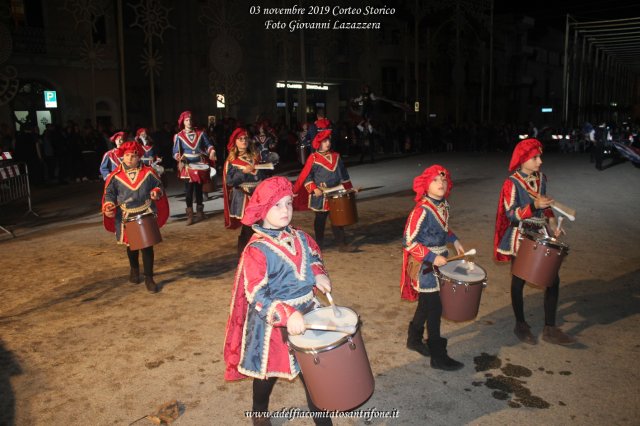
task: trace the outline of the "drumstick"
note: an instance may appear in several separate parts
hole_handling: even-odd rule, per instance
[[[562,223],[564,219],[564,216],[560,216],[558,219],[557,223],[556,232],[557,234],[562,233],[564,233],[564,231],[561,227]]]
[[[340,317],[341,315],[341,313],[338,308],[335,304],[332,297],[330,292],[326,292],[325,295],[327,298],[331,306],[335,317]]]
[[[476,254],[476,249],[471,249],[463,254],[457,255],[447,259],[447,262],[449,262],[467,257],[468,256],[472,256]]]
[[[570,221],[575,221],[575,217],[576,211],[573,209],[555,200],[551,203],[550,207],[559,213],[567,217]],[[538,198],[538,194],[532,191],[527,190],[528,194],[535,200],[539,199]]]
[[[129,197],[129,198],[120,203],[114,205],[114,209],[129,202],[133,201],[133,197]],[[101,213],[103,213],[102,210]]]
[[[470,249],[470,250],[460,255],[457,255],[446,259],[447,261],[448,262],[456,260],[463,258],[467,256],[471,256],[476,254],[476,249]],[[434,267],[433,263],[427,263],[428,266],[423,269],[421,274],[425,274],[433,272]]]
[[[306,329],[326,331],[334,331],[343,333],[348,334],[355,334],[356,330],[356,326],[349,325],[343,326],[333,325],[309,324],[305,323],[305,327]]]

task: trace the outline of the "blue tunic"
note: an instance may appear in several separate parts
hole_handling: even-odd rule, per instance
[[[307,233],[289,227],[279,230],[266,229],[258,225],[253,225],[255,233],[243,253],[238,273],[248,304],[243,334],[243,344],[238,371],[242,374],[258,378],[277,377],[293,378],[301,371],[294,356],[288,351],[285,328],[289,315],[296,311],[304,313],[313,309],[317,304],[313,291],[315,286],[315,275],[325,272],[317,245]]]
[[[258,163],[248,155],[244,155],[231,161],[226,161],[224,170],[226,187],[231,187],[229,198],[229,216],[238,219],[242,219],[246,205],[250,197],[258,183],[267,177],[264,170],[257,170],[253,173],[243,173],[242,168],[248,165],[254,165]]]
[[[104,198],[104,202],[110,202],[117,206],[115,218],[115,231],[117,242],[123,244],[125,243],[123,239],[124,235],[123,229],[124,220],[128,217],[146,213],[157,213],[156,203],[152,202],[150,198],[151,191],[156,188],[162,189],[161,181],[148,165],[133,169],[127,169],[123,163],[122,168],[112,176],[105,189]]]
[[[174,136],[174,142],[172,151],[174,158],[178,161],[181,154],[187,163],[194,163],[201,162],[203,156],[208,157],[210,153],[215,149],[204,132],[200,130],[187,133],[184,129]]]
[[[439,284],[434,274],[429,272],[423,273],[426,268],[430,268],[437,255],[448,256],[447,243],[454,243],[457,239],[456,235],[448,227],[449,205],[446,200],[435,200],[425,195],[416,205],[409,216],[403,236],[403,249],[411,256],[423,261],[419,276],[419,283],[412,282],[413,288],[419,292],[431,292],[439,290]]]
[[[316,211],[329,211],[328,198],[323,194],[317,197],[313,192],[313,188],[331,188],[343,184],[346,189],[351,189],[350,177],[339,154],[331,151],[326,153],[315,152],[309,157],[313,163],[309,172],[304,181],[304,184],[309,193],[309,209]]]
[[[503,260],[509,256],[515,256],[519,247],[519,234],[518,227],[521,221],[526,228],[537,229],[544,226],[548,217],[554,217],[550,209],[536,209],[533,204],[533,199],[527,191],[541,195],[546,195],[546,177],[541,173],[535,173],[528,175],[518,170],[505,180],[501,193],[498,217],[506,218],[507,225],[504,230],[497,229],[497,233],[504,232],[499,236],[499,243],[495,250],[499,260]]]

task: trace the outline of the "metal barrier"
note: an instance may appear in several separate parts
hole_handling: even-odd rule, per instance
[[[38,216],[32,209],[28,168],[25,163],[19,163],[5,164],[8,162],[0,162],[0,207],[21,200],[26,199],[28,204],[28,209],[24,214],[31,213]],[[11,231],[0,225],[0,230],[15,237]]]

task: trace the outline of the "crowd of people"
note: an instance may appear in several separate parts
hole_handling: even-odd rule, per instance
[[[590,153],[592,163],[616,152],[611,150],[611,140],[619,140],[636,147],[640,146],[639,129],[628,125],[617,127],[604,122],[593,125],[587,121],[580,127],[572,128],[543,126],[539,128],[530,122],[521,125],[501,123],[496,124],[471,122],[458,125],[450,123],[420,122],[376,118],[363,120],[346,119],[332,124],[333,132],[331,138],[333,149],[352,161],[374,161],[379,156],[437,152],[510,152],[518,141],[530,136],[542,141],[546,149],[567,153]],[[117,130],[110,126],[99,125],[95,128],[88,119],[82,126],[70,120],[64,127],[50,122],[41,134],[37,125],[28,121],[16,132],[6,123],[0,124],[0,143],[2,150],[14,152],[16,160],[25,162],[29,168],[31,183],[37,185],[93,180],[99,179],[95,169],[107,151],[117,148],[114,140],[110,140]],[[310,147],[309,135],[314,134],[313,122],[288,126],[280,120],[274,124],[269,120],[262,118],[253,123],[246,123],[234,118],[219,120],[211,116],[208,125],[202,129],[218,154],[218,171],[225,160],[225,143],[235,128],[244,127],[262,155],[269,153],[277,155],[280,164],[293,163],[300,159],[300,145]],[[159,129],[145,129],[145,137],[154,146],[155,154],[163,159],[163,168],[175,170],[176,164],[172,154],[173,138],[179,128],[165,121]],[[138,127],[120,130],[125,135],[134,136]],[[318,110],[318,119],[325,118],[323,110]]]
[[[115,234],[117,243],[124,245],[130,269],[129,281],[134,284],[141,282],[139,256],[142,251],[145,288],[153,294],[160,290],[153,278],[154,246],[159,240],[147,239],[144,219],[150,218],[157,230],[164,225],[170,213],[158,163],[175,169],[184,183],[187,226],[204,219],[203,196],[217,169],[222,175],[226,229],[240,228],[237,247],[239,259],[225,336],[225,379],[253,378],[253,411],[267,412],[271,393],[278,378],[293,379],[300,376],[311,412],[321,411],[313,401],[297,360],[290,355],[286,336],[305,333],[304,315],[319,306],[315,292],[329,293],[333,287],[322,258],[326,222],[332,208],[328,198],[336,193],[356,193],[341,154],[348,155],[374,155],[397,147],[402,152],[460,149],[459,141],[466,141],[470,150],[489,149],[492,131],[489,127],[445,128],[436,139],[428,128],[407,126],[384,137],[369,119],[355,125],[356,130],[370,138],[368,146],[342,139],[343,125],[333,125],[322,113],[314,122],[302,127],[285,149],[279,148],[280,138],[265,119],[247,128],[233,119],[198,130],[191,111],[182,112],[173,131],[170,126],[155,134],[142,127],[135,132],[105,132],[87,130],[95,153],[99,145],[102,161],[95,161],[91,176],[105,179],[102,207],[104,228]],[[455,372],[465,366],[448,355],[448,340],[440,335],[440,320],[443,310],[440,293],[442,276],[435,273],[449,262],[449,244],[461,258],[467,254],[459,238],[450,227],[448,197],[453,187],[453,179],[446,167],[434,163],[413,180],[415,206],[408,215],[402,239],[403,260],[399,293],[403,299],[418,302],[407,332],[407,348],[429,358],[431,368]],[[537,138],[528,136],[514,145],[497,210],[493,246],[496,261],[516,262],[523,234],[538,231],[556,239],[563,231],[551,208],[554,201],[546,195],[547,179],[541,172],[543,145]],[[72,140],[81,147],[77,126],[69,125],[64,132],[49,126],[39,142],[33,128],[24,125],[18,144],[30,134],[32,144],[41,147],[43,179],[89,178],[77,172],[69,147]],[[557,270],[545,290],[542,339],[552,344],[569,345],[577,341],[555,325],[560,286]],[[538,342],[524,316],[523,290],[526,279],[512,269],[511,284],[512,305],[515,319],[514,334],[522,342],[533,346]],[[284,177],[274,176],[274,162],[303,160],[291,154],[305,152],[304,165],[294,184]],[[314,236],[290,226],[294,210],[310,210],[315,212]],[[337,226],[331,218],[333,233],[340,252],[352,252],[342,226]],[[331,418],[317,416],[315,424],[331,424]],[[270,424],[269,419],[256,417],[253,424]],[[401,146],[398,133],[405,138]]]

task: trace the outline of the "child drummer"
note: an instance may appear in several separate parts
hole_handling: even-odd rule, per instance
[[[306,233],[291,227],[293,194],[291,183],[284,177],[273,177],[265,180],[258,185],[249,201],[242,219],[243,224],[251,226],[255,232],[242,254],[236,274],[225,338],[224,357],[226,365],[225,380],[236,380],[248,377],[253,377],[253,411],[268,411],[269,399],[277,378],[294,379],[299,373],[304,387],[304,381],[297,362],[288,352],[287,334],[297,335],[305,332],[305,327],[302,313],[312,310],[318,304],[313,295],[319,289],[323,292],[331,291],[331,284],[324,267],[319,248],[313,239]],[[305,388],[310,411],[319,411],[311,400]],[[316,418],[316,424],[331,424],[330,418]],[[254,424],[271,424],[268,418],[254,419]]]
[[[121,164],[107,176],[102,203],[102,210],[104,215],[103,222],[105,229],[115,233],[118,244],[126,244],[130,267],[129,282],[136,284],[140,282],[139,269],[139,250],[130,250],[124,224],[128,217],[141,214],[152,213],[157,215],[158,226],[162,227],[166,222],[169,212],[167,197],[164,193],[160,179],[153,168],[141,164],[143,149],[137,142],[130,141],[124,143],[118,148],[117,155],[123,159]],[[155,294],[158,290],[153,278],[154,251],[153,246],[141,249],[144,267],[145,284],[148,291]]]
[[[312,142],[312,148],[317,151],[310,155],[294,186],[294,193],[297,195],[295,205],[296,210],[306,210],[310,209],[315,212],[314,229],[315,238],[320,247],[324,248],[324,236],[326,221],[330,210],[328,198],[324,190],[342,185],[346,191],[352,189],[352,184],[346,168],[339,154],[331,149],[331,122],[327,119],[321,119],[315,123],[322,130],[317,133]],[[346,242],[344,226],[332,226],[333,233],[341,252],[353,252],[354,248]]]
[[[542,151],[542,144],[536,139],[525,139],[516,145],[510,161],[509,170],[512,174],[504,181],[497,210],[494,240],[494,255],[496,260],[500,262],[512,261],[516,256],[519,246],[520,229],[538,231],[548,223],[555,236],[559,236],[561,231],[557,226],[556,220],[550,207],[553,200],[546,196],[546,177],[540,172]],[[556,315],[559,293],[559,279],[557,276],[553,285],[546,288],[544,298],[545,325],[542,336],[543,340],[555,344],[565,345],[574,343],[575,339],[556,327]],[[516,321],[514,333],[523,342],[534,345],[537,341],[525,319],[524,313],[523,290],[526,281],[512,274],[511,289],[512,305]],[[529,194],[538,194],[534,198]]]
[[[413,189],[416,194],[415,199],[416,204],[408,217],[403,237],[403,264],[401,282],[401,298],[411,301],[419,300],[413,319],[409,324],[407,347],[425,356],[431,356],[430,363],[432,368],[451,371],[461,369],[463,364],[449,357],[446,349],[448,340],[441,337],[440,330],[442,308],[439,283],[432,271],[433,266],[444,266],[447,262],[447,243],[453,243],[458,254],[464,254],[464,247],[448,226],[449,212],[449,205],[446,199],[452,187],[449,171],[440,165],[432,165],[413,180]],[[421,263],[417,281],[407,274],[407,267],[410,261],[416,261]],[[425,345],[423,339],[425,321],[427,325],[427,340]]]

